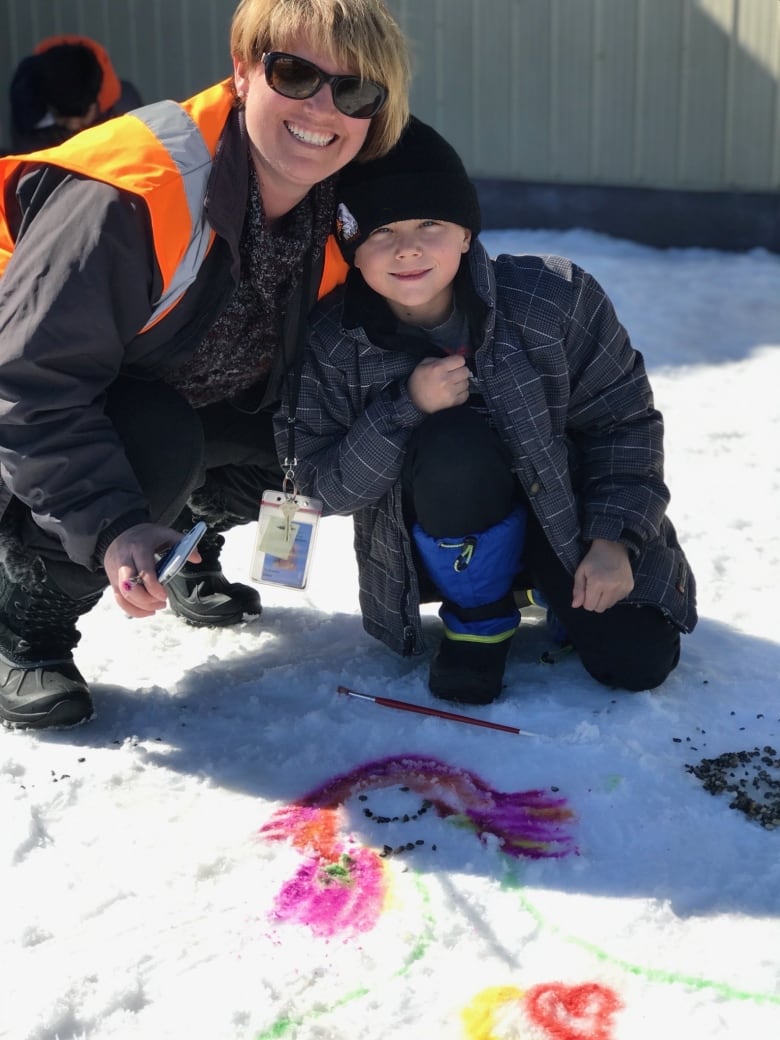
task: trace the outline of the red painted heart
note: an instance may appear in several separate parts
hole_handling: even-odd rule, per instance
[[[577,986],[569,986],[559,983],[539,985],[527,991],[525,999],[526,1010],[533,1022],[555,1040],[610,1040],[612,1017],[622,1006],[622,1002],[612,990],[596,983],[587,983]]]

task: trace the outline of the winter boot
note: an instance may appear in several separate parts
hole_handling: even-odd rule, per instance
[[[102,597],[102,589],[78,599],[72,598],[59,589],[47,574],[42,560],[36,557],[19,568],[7,559],[0,566],[0,719],[5,726],[19,728],[38,728],[73,725],[89,719],[94,712],[86,682],[73,662],[72,651],[80,639],[76,624],[77,618],[88,612]]]
[[[508,652],[519,621],[519,615],[511,589],[514,576],[520,568],[526,523],[526,512],[518,506],[503,521],[483,532],[459,538],[432,538],[417,523],[413,529],[414,539],[428,573],[444,598],[439,613],[445,627],[445,634],[430,665],[429,686],[434,695],[446,700],[475,704],[488,704],[500,695]]]
[[[238,583],[230,583],[223,574],[219,560],[225,538],[211,527],[197,545],[203,561],[198,564],[188,563],[167,585],[169,605],[173,611],[191,625],[221,627],[239,623],[245,614],[260,615],[262,611],[260,596],[254,588]]]

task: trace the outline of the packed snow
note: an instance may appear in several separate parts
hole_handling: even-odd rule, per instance
[[[301,591],[262,586],[264,615],[227,630],[195,630],[165,611],[144,621],[124,619],[109,594],[84,621],[76,660],[94,692],[96,718],[69,731],[0,732],[0,950],[3,966],[0,1036],[9,1040],[390,1040],[659,1040],[765,1040],[780,1036],[780,830],[771,827],[780,798],[780,707],[777,591],[780,584],[780,484],[775,456],[780,436],[780,255],[686,249],[660,250],[592,233],[511,230],[482,235],[491,252],[559,253],[573,258],[602,281],[646,363],[665,422],[670,513],[698,579],[700,624],[683,642],[682,662],[662,688],[637,695],[603,689],[589,678],[574,655],[542,664],[549,640],[542,615],[529,610],[513,644],[502,699],[487,708],[458,709],[434,700],[427,689],[427,658],[399,659],[361,630],[350,519],[326,517],[320,525],[309,585]],[[344,696],[338,686],[527,730],[532,737],[433,717]],[[230,532],[223,563],[231,580],[247,580],[254,543],[252,526]],[[440,624],[431,605],[424,623],[434,647]]]

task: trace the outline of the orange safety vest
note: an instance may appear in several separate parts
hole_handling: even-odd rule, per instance
[[[203,202],[217,146],[234,100],[229,79],[207,89],[184,102],[160,101],[81,132],[59,146],[33,153],[0,159],[0,277],[4,272],[15,245],[5,217],[5,202],[26,166],[39,163],[57,166],[130,192],[143,198],[150,216],[154,248],[163,283],[159,298],[153,301],[153,314],[142,331],[147,331],[179,302],[187,288],[191,285],[216,235],[205,218]],[[324,267],[318,291],[320,298],[345,280],[348,269],[332,234],[326,244]]]

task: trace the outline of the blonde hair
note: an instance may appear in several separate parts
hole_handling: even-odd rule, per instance
[[[285,50],[301,32],[325,50],[334,64],[352,70],[363,78],[375,81],[386,87],[388,96],[385,106],[373,117],[365,142],[356,158],[365,161],[383,156],[396,144],[409,117],[408,95],[410,78],[410,65],[407,41],[382,0],[241,0],[233,16],[230,43],[232,56],[252,67],[259,65],[264,53],[273,50]]]

